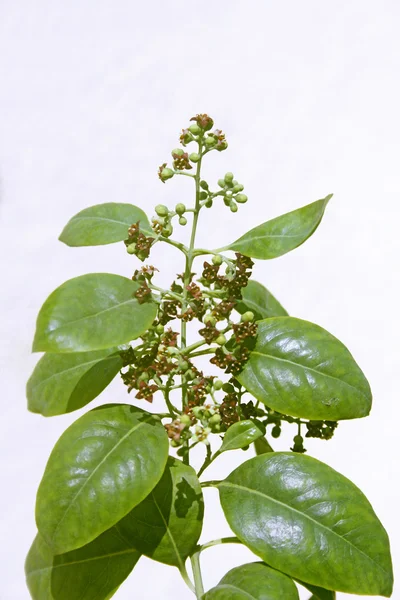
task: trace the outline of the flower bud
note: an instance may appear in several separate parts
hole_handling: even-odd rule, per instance
[[[222,151],[226,149],[227,149],[228,145],[229,144],[225,141],[219,142],[216,148],[218,151]]]
[[[235,193],[241,192],[244,188],[245,187],[241,184],[234,184],[233,191]]]
[[[232,201],[231,201],[229,205],[230,209],[232,213],[236,213],[238,211],[238,207],[236,203]]]
[[[179,348],[171,346],[166,349],[166,353],[170,355],[175,355],[180,354]]]
[[[182,372],[186,372],[189,368],[189,363],[186,361],[184,361],[180,363],[180,369]]]
[[[217,140],[212,136],[208,136],[205,141],[205,144],[207,148],[211,148],[215,146],[217,144]]]
[[[218,345],[222,346],[226,344],[227,340],[224,334],[220,334],[215,341]]]
[[[180,215],[184,214],[186,210],[186,206],[182,203],[178,203],[175,208],[176,213],[179,215]]]
[[[215,425],[220,423],[221,422],[221,418],[220,414],[215,414],[209,418],[209,424],[211,425]]]
[[[201,181],[200,182],[200,187],[205,190],[208,190],[209,188],[209,187],[208,183],[204,180],[203,180]]]
[[[161,170],[160,176],[161,180],[165,182],[167,180],[173,177],[174,176],[174,172],[169,168],[165,168]]]
[[[187,426],[191,424],[191,420],[189,416],[190,415],[183,413],[185,414],[181,414],[179,419],[181,423]]]
[[[202,415],[203,411],[203,407],[198,406],[194,406],[196,407],[193,407],[192,412],[196,418],[200,418]]]
[[[197,153],[194,152],[189,155],[189,160],[195,163],[197,163],[200,159],[200,155]]]
[[[163,217],[167,216],[169,212],[167,206],[160,204],[155,207],[155,212],[156,212],[158,216]]]
[[[212,257],[212,263],[215,265],[221,265],[223,261],[222,256],[218,254],[217,254]]]
[[[249,311],[246,311],[241,317],[241,321],[244,322],[250,322],[254,320],[255,316],[253,312]]]
[[[169,222],[163,229],[162,233],[164,237],[169,237],[171,236],[173,232],[173,228],[171,224]]]
[[[218,183],[218,184],[221,188],[225,188],[226,186],[226,184],[224,180],[223,179],[219,179],[217,183]]]
[[[197,135],[199,135],[201,132],[201,128],[196,124],[192,124],[191,126],[190,124],[189,130],[192,134]]]
[[[170,441],[170,445],[173,447],[179,447],[181,445],[179,441],[172,439]]]
[[[206,326],[209,322],[212,326],[215,326],[217,321],[215,317],[214,316],[210,314],[206,314],[203,318],[203,322]]]
[[[222,381],[218,379],[215,379],[213,383],[214,389],[217,390],[217,391],[222,389],[223,385],[224,385]]]
[[[158,334],[162,334],[164,331],[164,326],[162,324],[158,324],[155,329]]]
[[[211,208],[213,205],[213,200],[211,199],[209,200],[205,203],[205,207],[207,208]]]
[[[227,172],[224,177],[224,181],[227,183],[231,183],[233,181],[234,177],[233,173],[229,172]]]
[[[281,433],[281,427],[277,425],[275,425],[272,429],[271,433],[272,437],[276,439],[279,438],[279,437]]]
[[[184,150],[180,148],[175,148],[177,149],[172,150],[171,154],[173,158],[183,156],[184,152]]]
[[[190,369],[185,373],[185,377],[187,381],[189,381],[193,380],[195,376],[194,372]]]
[[[239,203],[246,203],[248,199],[247,195],[243,194],[237,194],[235,198],[235,200]]]
[[[199,198],[202,200],[204,200],[208,198],[208,193],[206,191],[202,191],[201,193],[200,191]]]
[[[136,244],[129,244],[131,245],[127,246],[127,253],[133,255],[131,254],[135,254],[136,248]]]
[[[183,216],[182,215],[179,219],[179,223],[181,226],[185,226],[187,223],[187,219]]]

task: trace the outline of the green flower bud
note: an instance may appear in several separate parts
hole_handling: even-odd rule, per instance
[[[206,314],[203,318],[203,323],[206,324],[210,323],[213,326],[215,326],[217,321],[215,317],[214,316],[210,314]]]
[[[224,384],[221,380],[217,379],[213,382],[214,389],[218,391],[219,390],[221,390]]]
[[[280,434],[281,434],[281,430],[280,426],[276,425],[275,425],[272,430],[271,433],[272,437],[276,439],[279,438]]]
[[[217,183],[218,183],[218,184],[221,188],[225,188],[226,187],[226,183],[223,179],[219,179]]]
[[[232,213],[236,213],[238,211],[238,207],[235,202],[231,201],[229,205],[230,209]]]
[[[131,254],[135,254],[136,248],[136,244],[129,244],[131,245],[127,246],[127,253],[133,255]]]
[[[212,136],[208,136],[205,141],[205,144],[207,148],[211,148],[215,146],[217,144],[217,140]]]
[[[167,206],[159,204],[155,208],[155,212],[156,212],[158,216],[163,217],[167,216],[169,212]]]
[[[233,181],[234,177],[233,173],[229,172],[227,172],[224,177],[224,181],[227,183],[231,183]]]
[[[170,440],[170,445],[173,447],[179,447],[181,445],[180,442],[173,439]]]
[[[225,141],[221,142],[223,143],[218,144],[216,149],[219,151],[223,151],[223,150],[227,149],[228,145],[229,144]]]
[[[184,152],[184,150],[180,148],[175,148],[177,149],[172,150],[171,154],[174,158],[174,154],[176,156],[183,156]]]
[[[179,219],[179,223],[181,226],[185,226],[187,223],[187,219],[185,217],[181,216]]]
[[[211,208],[213,205],[213,200],[211,199],[207,201],[204,206],[207,208]]]
[[[190,415],[183,413],[185,414],[180,415],[180,422],[186,426],[191,424],[191,420],[189,416]]]
[[[207,182],[203,180],[201,181],[200,182],[200,187],[205,190],[208,190],[209,188],[209,186]]]
[[[235,193],[241,192],[244,188],[245,187],[241,184],[234,184],[233,191]]]
[[[166,350],[166,353],[170,355],[175,355],[180,354],[180,352],[178,348],[169,346]]]
[[[202,131],[200,127],[196,124],[193,124],[189,126],[189,130],[192,134],[197,135],[199,135],[201,132]]]
[[[175,208],[176,213],[179,215],[180,215],[184,214],[186,210],[186,206],[182,203],[178,203]]]
[[[220,414],[214,414],[214,415],[210,417],[209,422],[210,425],[215,425],[220,423],[221,419],[221,418]]]
[[[147,381],[149,380],[149,376],[147,372],[142,372],[144,373],[141,373],[139,377],[137,378],[141,381]]]
[[[192,412],[196,418],[200,418],[202,415],[203,411],[203,407],[197,406],[195,406],[192,410]]]
[[[182,372],[186,372],[189,368],[189,363],[186,361],[182,361],[184,362],[180,363],[180,369]]]
[[[232,384],[228,383],[224,383],[222,387],[222,390],[227,393],[232,393],[236,390],[235,389]]]
[[[296,445],[302,445],[303,441],[303,437],[301,435],[298,435],[294,436],[293,440]]]
[[[241,317],[241,321],[244,322],[250,322],[254,320],[255,316],[253,312],[249,311],[246,311]]]
[[[218,345],[222,346],[226,344],[227,340],[224,334],[220,334],[215,341]]]
[[[163,229],[162,233],[165,237],[169,237],[171,236],[173,232],[173,228],[171,224],[167,224]]]
[[[199,196],[201,200],[204,200],[208,198],[208,193],[205,191],[201,191],[203,192],[200,192]]]
[[[162,181],[165,181],[173,177],[174,176],[174,172],[169,168],[164,168],[161,172],[160,177]]]
[[[248,199],[247,195],[243,194],[237,194],[235,198],[238,203],[246,203]]]
[[[164,331],[164,326],[162,324],[158,324],[155,329],[158,334],[162,334]]]
[[[215,265],[221,265],[223,261],[222,256],[218,254],[212,257],[212,263]]]
[[[197,163],[200,159],[200,155],[197,153],[194,152],[189,155],[189,160],[195,163]]]
[[[187,381],[189,381],[193,380],[195,376],[194,372],[190,369],[185,373],[185,377]]]

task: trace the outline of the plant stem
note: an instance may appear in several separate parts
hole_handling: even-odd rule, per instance
[[[224,537],[226,538],[222,538],[211,541],[202,545],[197,548],[197,550],[199,553],[211,547],[213,547],[217,545],[229,543],[239,544],[243,543],[236,537]]]
[[[194,249],[196,233],[200,208],[200,179],[202,156],[201,150],[202,148],[202,138],[200,138],[198,143],[199,147],[200,160],[197,164],[195,179],[195,186],[196,194],[195,203],[189,249],[185,254],[186,256],[186,260],[184,276],[184,284],[182,308],[182,312],[186,311],[187,301],[188,287],[190,283],[192,266],[194,257]],[[181,349],[185,349],[187,344],[187,332],[186,323],[183,318],[181,321]],[[187,404],[187,383],[183,381],[182,390],[182,412]],[[186,452],[183,457],[184,464],[189,464],[189,452]]]
[[[191,557],[191,562],[195,587],[195,591],[196,597],[199,600],[201,599],[204,593],[204,589],[203,584],[201,572],[200,561],[200,552],[196,551]]]
[[[196,594],[196,590],[187,572],[186,567],[184,564],[180,569],[180,573],[182,577],[186,584],[193,593]]]
[[[206,458],[198,473],[197,474],[198,479],[203,473],[211,464],[221,453],[218,450],[213,456],[211,453],[211,448],[208,444],[207,449],[207,453]]]

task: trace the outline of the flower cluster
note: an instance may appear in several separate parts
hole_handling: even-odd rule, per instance
[[[140,223],[138,222],[131,225],[128,230],[128,238],[124,242],[128,253],[136,255],[142,262],[149,257],[151,247],[155,240],[152,236],[147,236],[142,232],[140,230]]]

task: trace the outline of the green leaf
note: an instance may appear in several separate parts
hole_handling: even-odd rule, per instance
[[[218,585],[210,590],[203,596],[203,600],[299,600],[298,592],[294,583],[290,578],[262,563],[251,563],[234,568],[229,571],[223,578]]]
[[[265,433],[257,423],[251,420],[244,420],[235,423],[229,427],[224,436],[222,445],[220,449],[220,453],[231,450],[239,449],[247,446]]]
[[[94,273],[81,276],[68,280],[54,291],[47,299],[39,312],[33,346],[33,352],[80,352],[104,349],[124,344],[138,337],[150,327],[156,315],[156,304],[151,301],[139,304],[134,294],[139,287],[138,283],[119,275],[100,273]]]
[[[107,600],[112,597],[120,585],[128,576],[141,556],[128,540],[122,538],[116,529],[112,528],[104,533],[89,544],[83,547],[65,554],[54,556],[50,548],[39,534],[35,539],[29,551],[25,565],[25,569],[28,587],[33,600]]]
[[[259,322],[256,344],[243,370],[236,379],[256,398],[274,410],[288,415],[316,420],[333,420],[359,418],[369,414],[372,400],[369,384],[348,350],[339,340],[322,328],[312,323],[291,317],[276,317]]]
[[[283,308],[276,298],[262,285],[256,281],[252,280],[249,280],[248,285],[242,289],[242,300],[236,308],[240,314],[244,314],[247,311],[252,311],[254,314],[257,320],[273,317],[284,316],[288,315],[287,311]]]
[[[365,496],[352,482],[331,468],[311,457],[292,453],[280,452],[261,455],[248,460],[231,473],[226,480],[218,484],[222,506],[229,525],[240,540],[271,566],[299,580],[327,589],[333,589],[351,594],[380,595],[389,597],[392,591],[393,577],[388,536]]]
[[[204,508],[201,486],[194,470],[180,461],[170,457],[164,474],[159,482],[146,499],[129,513],[117,526],[124,536],[132,540],[139,552],[157,561],[182,568],[186,559],[195,547],[201,533]]]
[[[148,495],[161,478],[167,460],[169,446],[166,431],[157,417],[129,405],[117,404],[102,406],[87,413],[74,422],[62,435],[52,451],[38,490],[36,506],[36,519],[39,532],[57,555],[87,544],[122,518]]]
[[[28,409],[35,413],[39,413],[45,416],[53,416],[71,412],[85,406],[100,394],[114,378],[122,367],[122,361],[115,348],[90,352],[59,354],[46,354],[40,359],[27,383],[27,389]]]
[[[146,235],[154,235],[146,214],[139,208],[133,205],[122,203],[113,203],[111,202],[97,205],[84,209],[71,218],[60,235],[59,240],[71,247],[104,245],[124,240],[128,238],[128,228],[133,224],[139,222],[140,230]]]
[[[268,441],[265,437],[261,437],[257,439],[256,439],[254,443],[256,454],[257,455],[266,454],[264,453],[274,452],[273,448],[270,445]]]
[[[308,584],[298,580],[295,580],[299,583],[313,594],[309,600],[336,600],[336,595],[335,591],[331,591],[315,586]]]
[[[254,228],[237,240],[225,248],[239,252],[247,256],[258,259],[271,259],[279,257],[301,245],[312,235],[318,226],[324,213],[327,204],[333,195],[331,194],[325,198],[312,203],[301,208],[285,214],[264,223]]]

